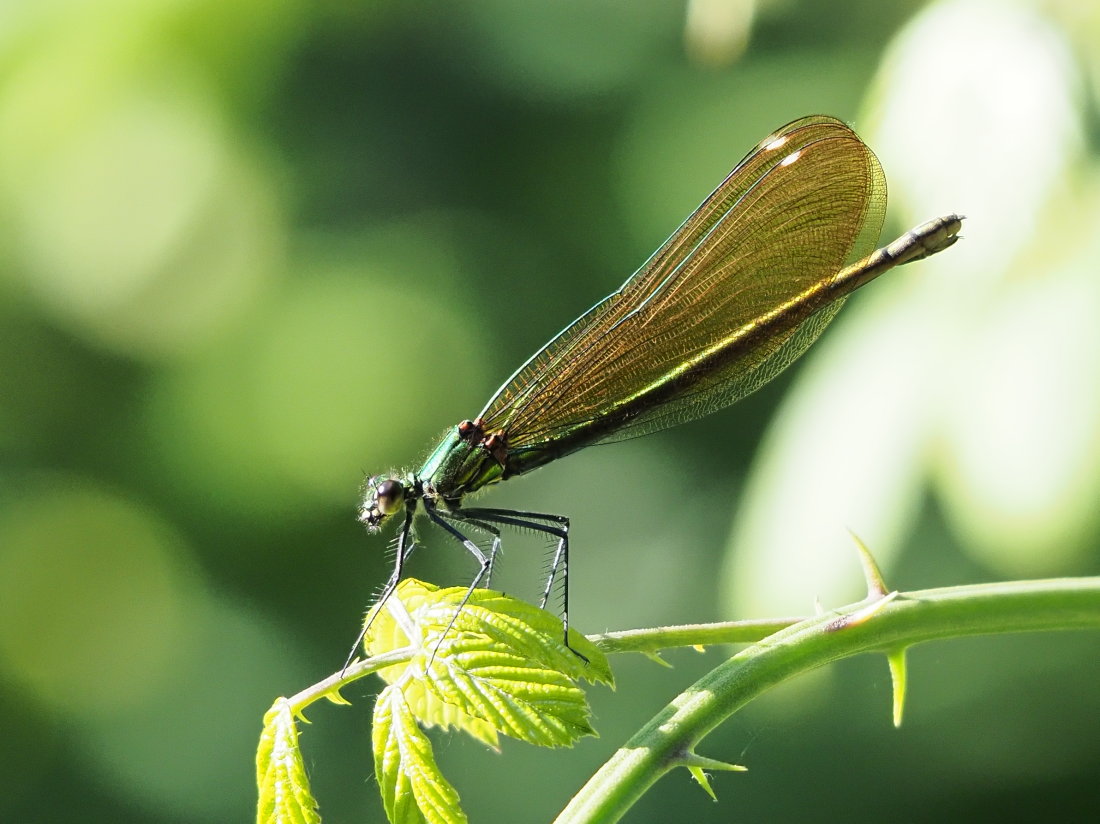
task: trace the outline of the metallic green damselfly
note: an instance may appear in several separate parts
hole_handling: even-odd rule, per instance
[[[561,572],[563,623],[568,634],[569,520],[561,515],[463,506],[465,496],[591,445],[633,438],[710,414],[750,394],[791,364],[817,338],[851,292],[895,266],[935,254],[956,242],[963,218],[954,214],[928,221],[876,251],[886,205],[886,179],[875,155],[844,122],[825,116],[810,116],[791,122],[760,142],[667,241],[617,290],[579,317],[516,370],[477,416],[447,430],[420,470],[368,478],[359,518],[372,532],[403,511],[393,572],[381,594],[380,604],[394,591],[414,545],[413,522],[418,508],[476,558],[480,568],[470,590],[490,577],[503,526],[525,528],[553,537],[557,545],[540,605],[544,607]],[[486,552],[467,536],[471,531],[489,535],[492,544]]]

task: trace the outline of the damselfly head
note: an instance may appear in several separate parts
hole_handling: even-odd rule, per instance
[[[400,479],[386,476],[371,476],[364,486],[364,494],[358,520],[365,524],[370,532],[377,532],[388,517],[401,511],[404,505],[405,495],[405,485]]]

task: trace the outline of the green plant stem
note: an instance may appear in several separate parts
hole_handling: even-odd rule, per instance
[[[695,745],[712,729],[759,694],[792,676],[855,654],[876,651],[887,653],[927,641],[997,633],[1100,628],[1100,577],[1019,582],[935,589],[904,593],[870,611],[871,600],[796,623],[747,648],[714,669],[662,709],[591,778],[556,819],[557,824],[605,824],[619,820],[660,777],[676,767],[693,763]]]
[[[305,708],[321,698],[328,698],[336,703],[349,703],[339,698],[339,690],[356,680],[389,666],[409,661],[416,651],[411,647],[405,647],[365,659],[357,659],[342,670],[304,689],[287,699],[291,711],[296,715],[300,715]]]
[[[803,616],[786,618],[760,619],[700,624],[688,624],[610,632],[586,636],[606,653],[640,652],[653,653],[676,647],[739,643],[753,643],[804,620]]]

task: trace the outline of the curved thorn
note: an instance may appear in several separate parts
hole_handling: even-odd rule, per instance
[[[881,570],[867,546],[856,533],[849,529],[849,533],[856,545],[868,592],[868,598],[885,596],[890,590],[885,581]]]

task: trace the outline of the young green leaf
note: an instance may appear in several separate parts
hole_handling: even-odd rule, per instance
[[[298,744],[298,733],[294,717],[286,698],[279,698],[266,714],[256,759],[259,797],[257,808],[257,824],[319,824],[321,820],[317,810],[317,805],[310,792],[308,780]]]
[[[420,728],[399,687],[390,684],[380,693],[375,706],[373,724],[373,745],[376,777],[387,817],[391,824],[460,824],[467,820],[459,805],[459,795],[445,779],[435,762],[430,741]]]
[[[605,655],[582,635],[570,633],[571,650],[564,645],[557,618],[531,605],[489,590],[475,590],[465,605],[458,609],[467,590],[461,587],[443,589],[407,578],[385,605],[363,640],[368,656],[411,645],[418,651],[409,662],[382,669],[379,674],[390,684],[400,687],[411,710],[422,724],[459,728],[491,746],[496,746],[498,732],[542,746],[568,746],[582,736],[596,734],[588,722],[589,711],[585,695],[574,681],[579,678],[610,684],[614,682]]]
[[[376,774],[388,818],[394,824],[464,821],[454,788],[440,775],[421,725],[460,729],[495,749],[500,733],[541,746],[568,746],[584,735],[593,735],[585,693],[575,684],[578,679],[614,684],[604,653],[581,635],[570,633],[570,647],[564,646],[559,619],[528,604],[489,590],[475,590],[467,599],[465,587],[443,589],[407,578],[377,611],[366,618],[371,622],[363,643],[368,656],[413,648],[411,659],[378,671],[388,684],[376,703],[373,738]]]

